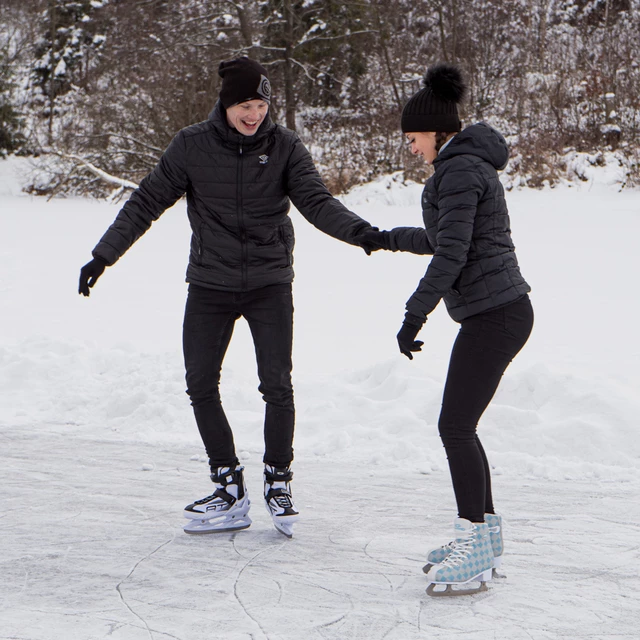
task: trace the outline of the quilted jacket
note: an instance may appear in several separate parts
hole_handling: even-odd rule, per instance
[[[254,136],[244,136],[228,125],[224,109],[218,101],[208,120],[185,128],[176,135],[152,172],[140,183],[93,251],[93,255],[113,265],[165,210],[186,193],[188,216],[192,231],[190,254],[186,280],[204,287],[233,291],[247,291],[274,284],[290,283],[293,278],[294,229],[289,216],[290,202],[317,228],[334,237],[352,244],[357,244],[354,238],[371,225],[346,208],[329,193],[316,169],[308,151],[294,132],[272,123],[268,115]]]
[[[427,181],[421,197],[425,229],[405,227],[388,231],[391,249],[433,256],[415,292],[406,303],[407,321],[423,323],[442,298],[451,317],[459,322],[470,316],[509,304],[531,291],[520,271],[511,236],[510,221],[502,185],[497,172],[506,166],[509,154],[505,139],[486,123],[477,123],[468,127],[453,137],[434,160],[434,173]]]

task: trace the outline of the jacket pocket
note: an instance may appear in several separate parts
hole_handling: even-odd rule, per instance
[[[287,236],[284,225],[278,226],[278,233],[281,245],[282,244],[286,254],[287,266],[288,267],[292,266],[293,260],[292,255],[293,247],[293,243],[292,238],[287,238]]]
[[[203,243],[202,238],[202,234],[204,223],[201,223],[198,228],[197,231],[194,229],[193,237],[194,241],[194,251],[195,257],[194,259],[197,266],[202,266]]]

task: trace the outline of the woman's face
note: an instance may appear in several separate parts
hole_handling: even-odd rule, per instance
[[[408,132],[405,135],[410,146],[413,154],[422,156],[428,164],[432,164],[437,156],[436,145],[436,132]]]
[[[255,134],[265,118],[269,107],[268,102],[258,99],[254,99],[231,106],[226,111],[228,124],[242,134],[246,136],[251,136]]]

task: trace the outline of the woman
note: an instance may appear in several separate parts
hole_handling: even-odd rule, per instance
[[[451,356],[438,428],[448,459],[459,516],[455,521],[455,540],[429,552],[425,568],[430,582],[429,594],[469,593],[474,590],[435,590],[435,585],[457,585],[479,580],[483,585],[501,563],[502,547],[501,517],[494,513],[489,465],[476,431],[477,423],[495,393],[505,369],[526,342],[533,326],[533,313],[528,293],[531,289],[521,275],[512,242],[507,208],[497,172],[507,165],[508,149],[504,138],[484,122],[462,129],[457,110],[466,90],[460,71],[452,65],[438,65],[427,72],[423,88],[410,98],[403,110],[401,125],[413,153],[422,156],[436,171],[427,181],[421,198],[426,229],[396,228],[390,231],[368,230],[362,240],[370,250],[381,249],[434,255],[423,278],[407,303],[405,318],[397,338],[401,353],[411,359],[424,343],[415,339],[430,313],[443,298],[450,316],[461,325]]]

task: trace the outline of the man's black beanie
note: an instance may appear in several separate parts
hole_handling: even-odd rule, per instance
[[[459,68],[450,64],[443,63],[434,66],[427,71],[423,80],[424,88],[420,90],[411,97],[404,107],[401,120],[401,128],[404,133],[413,132],[440,132],[453,133],[461,130],[461,124],[458,113],[458,105],[464,97],[467,88]]]
[[[270,103],[271,95],[271,86],[265,69],[257,62],[246,57],[242,57],[221,62],[218,71],[219,75],[222,79],[222,85],[219,96],[221,102],[225,109],[242,102],[254,99],[260,99]]]

